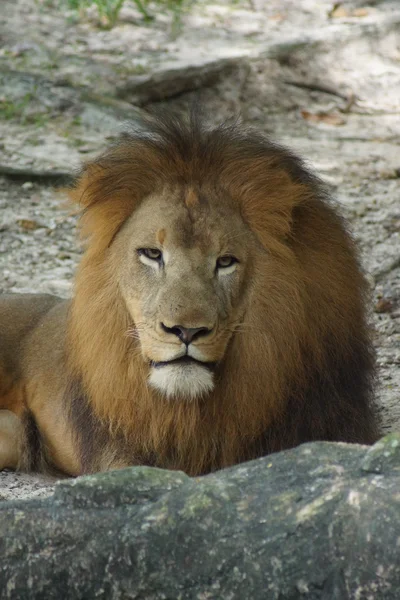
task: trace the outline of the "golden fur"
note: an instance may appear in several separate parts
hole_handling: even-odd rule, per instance
[[[12,368],[11,383],[6,385],[0,407],[15,412],[24,420],[26,433],[16,465],[0,465],[34,469],[46,462],[71,475],[134,464],[147,464],[176,469],[197,475],[313,439],[371,443],[379,434],[371,394],[373,359],[364,309],[366,287],[351,238],[319,181],[309,173],[297,157],[252,131],[236,125],[224,125],[210,131],[194,118],[188,123],[170,116],[151,120],[125,136],[102,157],[86,165],[69,194],[82,210],[80,224],[86,250],[77,271],[73,301],[60,302],[31,298],[32,307],[45,303],[40,328],[33,326],[29,334],[17,332],[11,347],[23,346],[20,364]],[[189,346],[207,362],[216,363],[213,388],[206,396],[168,398],[148,384],[149,370],[158,361],[172,360],[182,344],[175,337],[178,324],[207,331]],[[141,234],[148,247],[160,246],[170,262],[162,267],[143,265],[136,255]],[[218,254],[239,256],[233,275],[211,277],[206,261],[214,261]],[[13,296],[0,303],[0,329],[9,305],[19,303]],[[11,310],[17,320],[20,308]]]

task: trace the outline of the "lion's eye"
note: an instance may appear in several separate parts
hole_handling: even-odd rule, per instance
[[[139,248],[137,251],[139,255],[143,262],[146,262],[146,258],[148,261],[152,261],[157,263],[161,263],[162,259],[162,253],[159,249],[153,248]]]
[[[142,249],[142,253],[146,255],[149,258],[153,260],[160,260],[162,255],[161,251],[157,249],[149,248],[144,248],[146,249]]]
[[[219,257],[217,260],[217,269],[227,269],[231,267],[236,263],[239,262],[237,258],[231,255],[226,255]]]

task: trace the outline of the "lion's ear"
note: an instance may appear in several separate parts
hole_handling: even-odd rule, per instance
[[[133,212],[136,198],[134,193],[127,194],[126,186],[121,185],[121,180],[118,173],[99,163],[87,163],[73,185],[67,191],[70,200],[77,208],[81,236],[83,240],[91,240],[91,244],[102,250],[108,246],[122,225]]]
[[[100,183],[103,175],[103,171],[102,167],[94,162],[90,162],[85,164],[73,183],[70,187],[66,190],[71,202],[76,205],[81,211],[89,207],[92,203],[97,201]]]
[[[262,174],[252,178],[250,172],[248,181],[252,183],[244,188],[241,199],[241,210],[244,218],[264,246],[268,246],[268,241],[272,238],[284,239],[288,237],[292,229],[294,217],[294,209],[307,201],[312,194],[310,187],[304,182],[295,182],[284,169],[278,170],[265,170]]]

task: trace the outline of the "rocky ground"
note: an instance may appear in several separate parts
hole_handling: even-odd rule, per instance
[[[183,15],[179,32],[171,30],[171,14],[160,12],[151,24],[145,24],[128,1],[117,26],[111,31],[100,30],[93,13],[82,15],[79,22],[74,14],[60,10],[56,2],[25,0],[2,0],[0,34],[0,291],[42,291],[68,296],[79,253],[73,219],[60,205],[62,198],[54,189],[87,158],[99,152],[138,112],[164,104],[184,109],[195,99],[199,99],[213,122],[240,113],[244,121],[298,151],[329,185],[349,220],[360,247],[372,290],[371,315],[376,331],[375,339],[379,368],[378,396],[385,431],[400,428],[400,136],[400,7],[396,1],[344,2],[297,0],[195,2],[190,12]],[[0,474],[0,497],[7,498],[49,493],[49,481],[5,473]]]

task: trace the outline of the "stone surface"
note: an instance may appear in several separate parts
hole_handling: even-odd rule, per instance
[[[119,99],[101,96],[94,91],[84,88],[75,88],[50,79],[42,74],[21,72],[17,70],[2,69],[0,65],[0,89],[4,97],[3,104],[0,97],[0,126],[3,134],[0,149],[0,174],[38,179],[51,178],[55,185],[62,183],[62,178],[69,176],[78,168],[86,156],[98,153],[104,143],[105,138],[112,139],[123,129],[123,123],[128,120],[134,120],[141,110]]]
[[[296,600],[300,598],[316,600],[397,599],[400,586],[400,494],[400,457],[398,451],[400,436],[391,435],[370,449],[355,445],[324,443],[309,444],[201,478],[192,479],[181,473],[141,467],[81,478],[58,484],[52,497],[46,499],[0,503],[0,591],[3,599],[82,598],[169,600],[215,599],[248,600]],[[371,465],[371,456],[380,466],[378,473]]]

